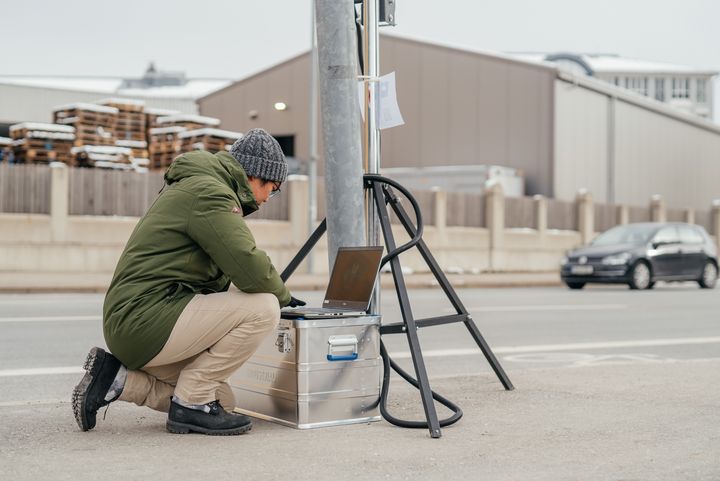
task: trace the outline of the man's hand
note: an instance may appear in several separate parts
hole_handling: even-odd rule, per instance
[[[293,307],[305,306],[306,302],[291,296],[291,299],[287,306],[295,308]]]

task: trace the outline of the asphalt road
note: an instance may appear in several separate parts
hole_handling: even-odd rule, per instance
[[[446,325],[421,329],[420,337],[433,387],[461,403],[467,415],[456,427],[446,428],[442,440],[430,440],[424,432],[398,429],[384,423],[301,432],[258,421],[251,435],[224,442],[199,436],[184,436],[180,446],[205,452],[210,448],[242,455],[245,448],[254,454],[250,479],[410,479],[450,479],[454,469],[458,475],[485,472],[474,479],[703,479],[720,480],[720,321],[720,289],[708,291],[690,284],[658,285],[654,290],[640,292],[621,287],[591,287],[578,292],[560,288],[460,289],[459,295],[517,389],[508,394],[502,388],[463,325]],[[101,420],[94,433],[79,433],[72,419],[68,401],[87,350],[94,345],[104,346],[100,321],[103,296],[90,294],[0,295],[0,416],[0,471],[13,475],[4,479],[36,479],[51,472],[56,479],[82,479],[104,475],[100,466],[86,471],[71,460],[108,449],[92,442],[98,438],[124,446],[117,455],[103,454],[112,469],[109,479],[146,479],[151,474],[159,479],[182,479],[182,454],[165,444],[176,439],[163,432],[163,415],[130,406],[112,405],[105,426]],[[409,292],[416,318],[452,313],[440,289]],[[421,416],[417,395],[397,380],[391,405],[404,417]],[[220,479],[238,478],[241,473],[200,457],[198,471]],[[386,336],[387,348],[400,363],[411,369],[406,341],[402,335]],[[349,438],[399,451],[396,458],[383,449],[367,458],[355,457]],[[383,322],[400,321],[394,291],[383,291]],[[307,460],[313,443],[327,443],[325,450],[335,450],[331,461]],[[294,292],[296,296],[319,306],[322,292]],[[279,456],[273,443],[292,446]],[[283,477],[283,459],[293,474]],[[147,449],[156,449],[161,457],[148,457]],[[435,454],[429,443],[445,447]],[[384,469],[371,460],[382,457]],[[619,417],[628,429],[617,427]]]

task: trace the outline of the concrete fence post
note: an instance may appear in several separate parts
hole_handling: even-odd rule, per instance
[[[540,195],[533,195],[534,227],[538,232],[538,234],[542,237],[545,233],[547,229],[547,200],[544,196]]]
[[[594,206],[591,193],[585,189],[581,189],[577,192],[575,201],[577,216],[578,228],[581,238],[581,242],[585,244],[590,242],[594,236]]]
[[[287,182],[289,199],[288,200],[288,219],[291,225],[291,232],[293,244],[300,247],[307,239],[309,235],[309,217],[310,213],[308,208],[309,202],[309,188],[307,176],[297,175],[288,176]]]
[[[686,222],[690,224],[695,224],[695,210],[691,208],[687,208],[684,213],[685,222]]]
[[[501,267],[500,262],[501,253],[504,239],[505,220],[504,207],[504,193],[502,187],[498,182],[487,187],[484,192],[485,198],[486,222],[489,238],[489,268],[491,272],[497,270]]]
[[[711,212],[711,230],[710,234],[714,236],[719,249],[720,249],[720,198],[713,201]]]
[[[67,239],[69,208],[69,170],[65,163],[59,162],[50,162],[50,221],[51,239],[54,241],[63,241]]]
[[[650,216],[652,222],[666,222],[666,212],[664,200],[659,194],[656,194],[651,197],[650,206]]]
[[[625,225],[629,223],[629,210],[628,206],[624,205],[618,205],[616,208],[616,217],[618,225]]]
[[[432,205],[434,217],[434,224],[440,238],[444,238],[447,222],[447,192],[436,188],[433,189]]]

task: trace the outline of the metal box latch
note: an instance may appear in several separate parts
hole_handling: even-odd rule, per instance
[[[286,353],[291,352],[292,348],[292,340],[288,329],[282,329],[278,331],[278,335],[276,340],[275,345],[278,349],[278,351],[282,353]]]

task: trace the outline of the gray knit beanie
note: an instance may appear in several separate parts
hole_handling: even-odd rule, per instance
[[[234,143],[230,150],[231,155],[240,163],[247,175],[269,181],[283,183],[287,176],[287,164],[281,148],[276,139],[260,128],[256,128],[249,131]]]

